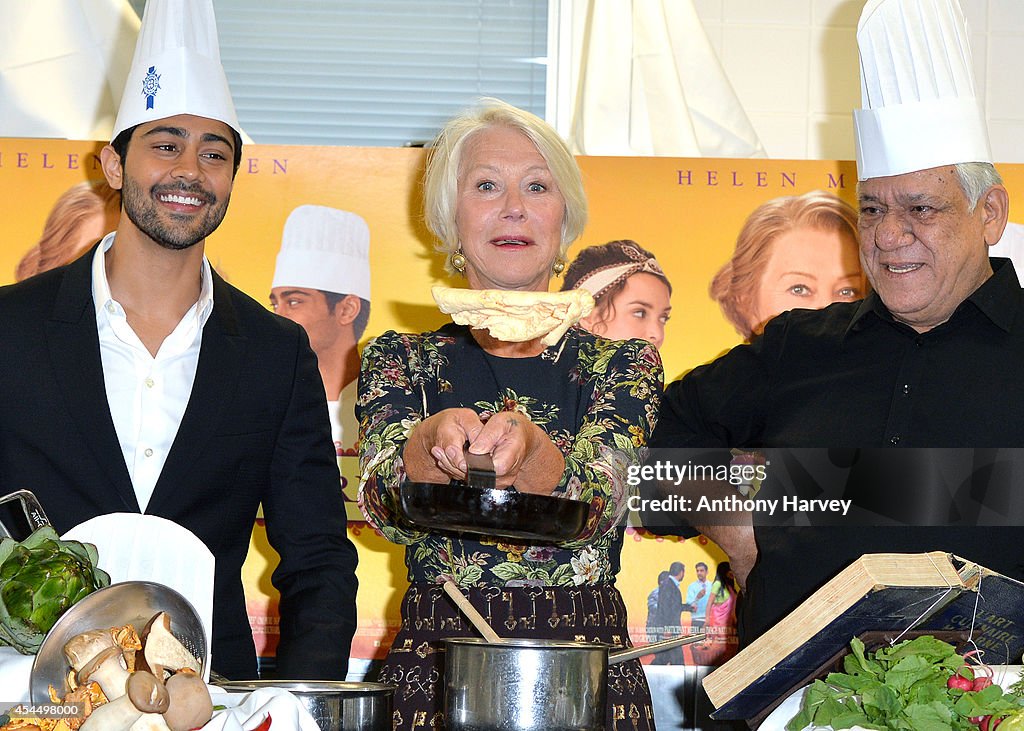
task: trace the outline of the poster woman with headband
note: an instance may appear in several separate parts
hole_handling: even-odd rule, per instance
[[[637,338],[649,341],[660,349],[665,337],[665,327],[671,312],[671,284],[653,254],[631,240],[620,240],[582,249],[566,271],[562,290],[585,289],[594,296],[595,309],[580,321],[581,325],[595,334],[614,340]]]

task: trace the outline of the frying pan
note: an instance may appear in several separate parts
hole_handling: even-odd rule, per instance
[[[31,491],[22,489],[0,497],[0,504],[17,501],[21,507],[25,523],[21,522],[20,517],[14,512],[6,513],[2,516],[8,519],[7,524],[0,520],[0,537],[8,537],[21,541],[38,528],[50,525],[48,518],[35,495]]]
[[[589,512],[589,504],[581,501],[551,496],[522,493],[512,488],[496,488],[493,464],[489,455],[472,455],[467,452],[467,480],[443,484],[408,481],[392,489],[400,515],[414,526],[447,532],[476,534],[534,543],[555,543],[574,539],[584,530]]]

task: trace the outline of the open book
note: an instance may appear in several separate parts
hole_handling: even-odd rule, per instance
[[[827,660],[843,650],[853,637],[869,631],[890,631],[895,639],[904,630],[965,631],[985,654],[985,661],[992,664],[1019,662],[1024,646],[1024,584],[991,571],[979,565],[944,552],[912,554],[866,554],[838,574],[771,629],[703,679],[704,688],[717,710],[712,714],[715,719],[758,719],[795,689],[809,683]]]

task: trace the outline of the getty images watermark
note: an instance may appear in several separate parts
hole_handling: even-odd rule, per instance
[[[1019,487],[1024,470],[1024,448],[977,449],[967,448],[777,448],[743,449],[688,447],[651,449],[646,462],[627,468],[628,502],[634,524],[671,530],[693,525],[820,526],[834,525],[857,526],[1024,526],[1024,498]]]
[[[630,465],[627,471],[627,484],[634,488],[643,485],[657,485],[657,491],[648,490],[629,496],[627,505],[631,511],[643,513],[712,513],[717,514],[744,513],[772,517],[783,514],[829,513],[846,517],[853,503],[853,499],[831,498],[807,498],[794,495],[770,496],[758,496],[762,484],[768,479],[770,463],[762,453],[733,450],[730,462],[717,464],[656,459],[641,465]],[[697,485],[712,483],[731,486],[736,491],[725,495],[688,494],[686,490],[671,493],[670,488],[679,488],[685,485]]]

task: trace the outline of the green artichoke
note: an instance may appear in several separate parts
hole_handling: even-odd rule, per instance
[[[61,540],[53,528],[46,526],[36,530],[21,543],[7,537],[0,540],[0,644],[10,645],[23,654],[36,654],[46,634],[69,607],[93,591],[110,584],[110,576],[96,567],[97,553],[94,545]]]

